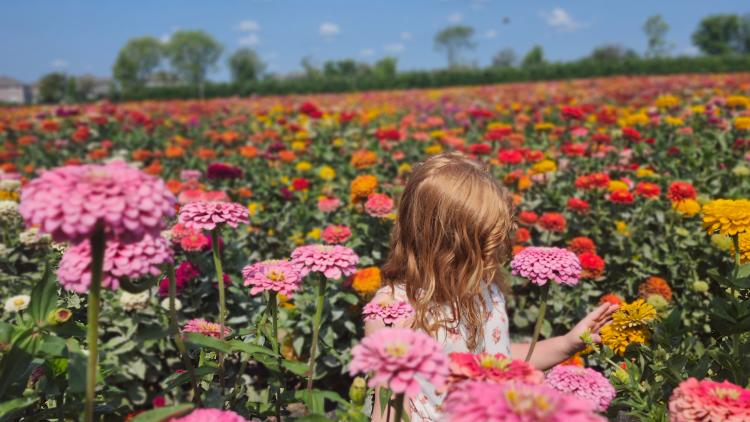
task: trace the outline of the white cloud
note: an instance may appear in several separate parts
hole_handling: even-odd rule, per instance
[[[51,62],[51,66],[54,68],[55,68],[59,69],[68,67],[68,63],[66,60],[62,59],[56,59]]]
[[[497,31],[493,29],[488,29],[490,30],[485,31],[484,36],[489,39],[493,39],[497,37]]]
[[[372,57],[375,53],[374,49],[370,48],[365,48],[367,49],[363,49],[359,52],[360,56],[365,57]]]
[[[260,26],[258,22],[253,20],[243,20],[237,25],[236,30],[242,32],[255,32],[260,31]]]
[[[383,47],[386,52],[394,54],[398,54],[404,51],[405,47],[403,43],[391,43],[393,44],[388,44]]]
[[[180,29],[180,28],[175,26],[170,29],[168,33],[165,34],[160,37],[160,41],[163,43],[167,43],[170,41],[171,37],[174,33]]]
[[[582,24],[574,19],[568,12],[558,6],[550,12],[542,12],[541,16],[549,26],[561,31],[573,31],[580,28]]]
[[[473,9],[478,10],[483,9],[486,5],[490,3],[490,0],[471,0],[471,6]]]
[[[412,39],[412,35],[410,32],[404,31],[405,32],[401,32],[400,37],[402,40],[407,41]]]
[[[455,12],[448,16],[448,21],[453,24],[457,24],[461,22],[463,19],[463,15],[459,12]]]
[[[256,33],[251,33],[238,39],[238,44],[242,46],[257,46],[260,42],[260,40]]]
[[[330,22],[326,22],[321,24],[319,30],[320,35],[327,37],[334,37],[340,33],[340,29],[338,25]]]

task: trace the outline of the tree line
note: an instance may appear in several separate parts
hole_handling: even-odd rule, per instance
[[[387,57],[371,64],[350,59],[327,61],[319,67],[309,56],[301,59],[302,73],[295,75],[278,75],[266,72],[267,66],[256,52],[249,48],[240,48],[226,58],[231,77],[230,83],[212,83],[207,80],[209,73],[217,67],[224,52],[223,46],[206,32],[198,30],[177,31],[165,42],[149,36],[131,39],[120,49],[112,68],[113,84],[109,96],[115,99],[178,98],[236,95],[329,92],[371,89],[393,89],[567,78],[630,74],[739,71],[748,69],[750,49],[750,15],[721,14],[703,17],[692,35],[692,42],[703,55],[696,57],[673,56],[674,45],[667,40],[669,26],[660,15],[649,16],[642,27],[648,41],[643,55],[617,44],[601,44],[583,59],[554,64],[546,59],[542,46],[536,45],[520,58],[512,48],[503,48],[493,56],[490,66],[483,68],[465,58],[466,53],[477,46],[474,29],[465,25],[454,25],[441,29],[434,37],[434,49],[445,54],[447,68],[425,71],[397,71],[397,58]],[[52,73],[41,79],[39,88],[42,101],[81,100],[80,91],[70,87],[72,78],[60,73]]]

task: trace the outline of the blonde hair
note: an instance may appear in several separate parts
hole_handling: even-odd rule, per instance
[[[484,314],[488,311],[485,301],[481,299],[484,289],[493,283],[507,293],[507,284],[501,269],[511,254],[514,225],[512,201],[507,191],[498,184],[483,164],[457,153],[446,153],[431,157],[415,169],[405,187],[398,210],[398,215],[391,237],[391,252],[383,268],[383,277],[386,284],[392,288],[398,285],[403,287],[411,304],[416,311],[413,326],[434,335],[439,327],[447,329],[463,325],[468,333],[467,344],[471,350],[483,341]]]

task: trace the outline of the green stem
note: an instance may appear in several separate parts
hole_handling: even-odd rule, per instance
[[[546,309],[547,301],[549,293],[551,282],[548,281],[542,288],[541,302],[539,306],[539,312],[534,329],[533,334],[532,340],[530,344],[525,361],[529,362],[532,356],[535,347],[539,337],[542,325],[544,320]]]
[[[278,377],[278,383],[276,397],[276,420],[281,422],[281,387],[282,379],[281,375],[282,363],[278,338],[278,315],[277,292],[269,292],[269,305],[272,321],[272,336],[271,341],[274,352],[277,356],[278,371],[276,374]]]
[[[225,290],[222,266],[219,248],[219,230],[218,228],[211,231],[212,247],[212,254],[218,281],[219,293],[219,314],[220,334],[219,338],[222,342],[224,340],[226,308],[225,305]],[[223,396],[225,384],[223,366],[224,358],[224,354],[219,351],[218,356],[219,375],[220,381],[221,393]]]
[[[168,289],[169,299],[169,304],[170,326],[174,341],[180,354],[182,361],[188,372],[194,392],[193,402],[201,403],[201,396],[194,369],[192,362],[189,357],[185,346],[180,334],[178,324],[178,319],[176,307],[176,277],[174,265],[171,262],[167,267],[169,283]]]
[[[103,273],[104,256],[106,245],[106,240],[103,227],[100,225],[94,232],[90,239],[90,243],[92,256],[91,261],[91,283],[88,295],[87,343],[88,349],[88,357],[86,377],[85,416],[85,422],[93,422],[95,419],[94,413],[98,352],[97,348],[98,334],[99,303],[100,299],[101,284]]]
[[[313,326],[312,341],[310,349],[309,367],[309,371],[307,385],[308,398],[312,398],[312,392],[315,369],[317,346],[323,310],[326,285],[326,278],[324,275],[320,275],[319,282],[316,289],[316,309],[313,321]]]
[[[395,409],[395,419],[394,417],[395,422],[399,422],[402,420],[404,411],[404,402],[405,400],[404,393],[400,393],[396,396],[394,405]]]
[[[736,288],[735,288],[741,265],[741,253],[739,245],[739,233],[732,236],[735,255],[735,263],[732,275],[731,290],[732,296],[732,300],[736,302]],[[735,333],[733,336],[733,353],[737,362],[741,361],[740,350],[740,333]]]

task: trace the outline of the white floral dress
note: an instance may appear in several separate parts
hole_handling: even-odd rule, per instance
[[[485,323],[483,335],[483,341],[473,350],[469,350],[466,343],[466,332],[464,328],[456,329],[439,329],[436,336],[437,341],[442,344],[446,354],[455,352],[490,353],[500,353],[510,357],[509,324],[505,304],[505,299],[497,286],[493,285],[483,293],[483,299],[487,305],[489,314],[484,317]],[[441,419],[439,409],[445,394],[438,394],[433,386],[427,382],[420,380],[421,391],[418,396],[410,401],[410,421],[436,421]],[[379,290],[375,297],[391,297],[398,301],[408,301],[404,288],[397,287],[392,291],[390,287],[384,287]]]

